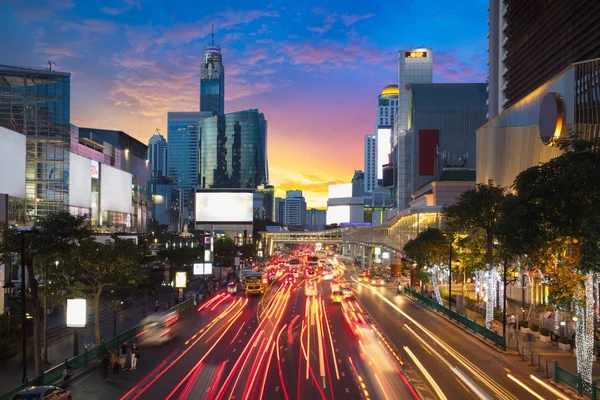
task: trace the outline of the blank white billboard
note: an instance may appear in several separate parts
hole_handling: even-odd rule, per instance
[[[383,179],[383,165],[389,164],[389,155],[391,152],[391,129],[387,128],[378,128],[376,136],[377,154],[377,179]]]
[[[128,173],[101,163],[101,210],[126,213],[132,213],[132,175]]]
[[[197,191],[195,199],[195,215],[196,223],[252,223],[253,219],[253,192],[228,192],[206,191]]]
[[[351,222],[350,215],[350,205],[337,205],[335,206],[328,206],[326,214],[326,221],[327,225],[334,224],[338,224]]]
[[[69,169],[69,206],[87,207],[91,207],[92,199],[91,185],[92,171],[92,162],[91,160],[73,153],[69,153],[70,162]]]
[[[352,185],[353,184],[350,183],[346,184],[339,184],[329,185],[329,190],[328,197],[329,199],[340,198],[345,198],[352,197]]]
[[[25,198],[26,159],[26,137],[20,133],[1,127],[0,128],[0,193],[7,194],[12,197]]]

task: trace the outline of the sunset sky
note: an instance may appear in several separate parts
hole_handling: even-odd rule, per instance
[[[216,43],[222,47],[225,69],[225,111],[259,108],[268,121],[268,157],[271,183],[276,186],[279,196],[285,189],[302,189],[310,207],[325,207],[329,183],[349,183],[355,169],[363,169],[363,136],[372,132],[375,122],[377,96],[386,84],[397,83],[397,49],[424,46],[434,48],[435,82],[485,82],[487,70],[486,62],[487,0],[440,0],[320,1],[166,1],[122,0],[104,1],[82,0],[1,0],[0,5],[0,64],[43,67],[48,59],[55,61],[57,70],[71,72],[71,122],[80,126],[123,130],[145,143],[157,127],[166,135],[166,115],[168,111],[193,111],[198,109],[199,67],[204,47],[210,43],[211,24],[215,23]]]

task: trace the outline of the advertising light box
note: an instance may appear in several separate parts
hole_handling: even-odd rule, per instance
[[[66,323],[67,327],[76,328],[85,328],[87,323],[87,303],[86,299],[67,299],[67,308]]]
[[[196,223],[213,224],[237,224],[252,223],[253,219],[253,195],[252,191],[233,191],[229,192],[223,191],[197,191],[195,199],[195,215]]]
[[[187,273],[185,272],[176,272],[175,277],[175,287],[178,288],[186,288],[187,284]]]
[[[212,263],[208,262],[204,263],[194,263],[193,268],[193,274],[196,275],[212,275],[213,273],[213,268]]]

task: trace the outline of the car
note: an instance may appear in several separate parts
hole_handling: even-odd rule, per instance
[[[316,285],[313,283],[307,283],[305,287],[305,295],[308,296],[315,296],[318,294]]]
[[[368,282],[368,277],[364,274],[359,274],[358,279],[359,282],[366,282],[364,283]]]
[[[370,285],[380,286],[384,284],[384,280],[380,277],[374,277],[376,276],[372,277],[370,283],[372,284]]]
[[[12,400],[43,400],[47,399],[58,400],[71,400],[71,392],[55,386],[31,386],[33,387],[28,387],[20,391],[12,397]]]
[[[344,298],[349,299],[350,299],[354,298],[354,294],[352,288],[347,286],[346,287],[342,287],[341,290],[343,292],[344,296]]]
[[[299,276],[298,269],[296,268],[292,268],[291,273],[295,276],[293,277],[298,278]]]
[[[233,294],[237,293],[237,284],[234,282],[229,282],[227,286],[227,292],[229,293],[233,293]]]
[[[290,273],[285,276],[285,282],[288,283],[294,283],[296,282],[296,278],[293,273]]]
[[[331,299],[332,303],[341,303],[344,299],[344,294],[342,291],[338,290],[339,291],[333,291]]]

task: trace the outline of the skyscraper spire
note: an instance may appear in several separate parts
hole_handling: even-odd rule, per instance
[[[212,25],[212,44],[210,45],[214,46],[214,22]]]

